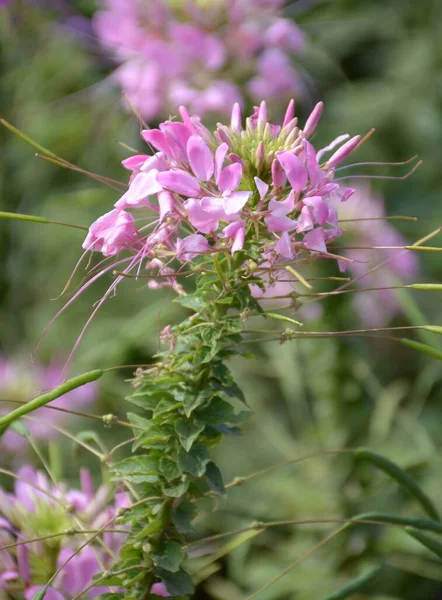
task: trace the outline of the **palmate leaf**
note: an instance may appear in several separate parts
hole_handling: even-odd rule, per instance
[[[172,596],[189,595],[194,593],[194,586],[191,578],[189,574],[182,570],[172,572],[161,568],[157,568],[154,573],[162,580],[163,580],[169,592]]]
[[[185,554],[181,548],[181,545],[177,542],[171,541],[166,543],[161,553],[152,553],[152,557],[156,565],[161,568],[174,573],[178,571],[185,557]]]
[[[202,431],[204,430],[206,424],[199,422],[192,422],[186,419],[182,419],[177,421],[175,425],[175,430],[178,435],[180,443],[187,452],[189,452],[194,442]]]
[[[183,534],[190,533],[193,531],[192,521],[196,515],[196,506],[187,500],[182,500],[175,510],[172,514],[172,519],[179,532]]]
[[[135,483],[156,483],[159,479],[159,458],[149,455],[143,455],[130,457],[123,460],[113,466],[114,479],[122,478]]]

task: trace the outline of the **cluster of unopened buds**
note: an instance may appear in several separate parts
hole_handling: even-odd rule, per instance
[[[153,287],[170,286],[181,292],[177,277],[185,271],[187,265],[202,256],[226,253],[233,256],[238,266],[251,264],[250,253],[255,251],[253,264],[257,276],[266,281],[268,270],[276,280],[279,268],[294,261],[337,257],[327,250],[327,245],[344,231],[339,227],[336,205],[349,199],[354,191],[335,180],[335,167],[347,158],[361,143],[361,136],[342,135],[317,152],[309,139],[317,127],[323,108],[322,102],[315,106],[303,129],[299,128],[292,100],[287,109],[282,127],[268,123],[266,102],[262,102],[243,127],[240,106],[234,105],[230,126],[219,125],[213,135],[201,122],[199,117],[191,115],[181,107],[182,122],[170,120],[162,123],[158,129],[142,130],[142,138],[157,151],[152,155],[135,155],[123,161],[124,166],[132,172],[128,190],[115,204],[115,208],[92,224],[83,245],[84,250],[100,252],[106,257],[113,257],[111,266],[105,263],[98,275],[116,266],[121,270],[111,289],[125,276],[134,271],[138,274],[143,267],[153,272],[149,285]],[[114,258],[124,250],[129,256]]]
[[[94,17],[93,26],[102,44],[120,64],[114,76],[122,88],[129,102],[149,121],[182,104],[201,115],[206,113],[227,114],[234,102],[241,102],[245,94],[255,99],[259,98],[280,100],[303,94],[303,83],[298,71],[292,66],[292,57],[303,51],[305,44],[304,35],[294,22],[281,16],[285,0],[189,0],[183,3],[172,0],[157,0],[153,2],[139,2],[135,0],[102,0],[102,9]]]

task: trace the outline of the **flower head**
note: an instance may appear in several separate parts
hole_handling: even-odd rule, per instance
[[[181,104],[202,115],[207,113],[226,114],[235,102],[242,102],[245,94],[255,100],[260,98],[279,100],[303,93],[302,80],[292,64],[292,57],[304,51],[306,37],[293,21],[282,17],[284,0],[261,1],[243,0],[228,3],[224,0],[176,2],[172,0],[160,0],[149,2],[102,0],[103,9],[95,15],[93,24],[102,44],[111,51],[120,64],[114,75],[132,105],[148,120],[153,119]],[[250,82],[244,87],[243,81]]]
[[[124,274],[144,267],[157,273],[159,279],[151,281],[151,287],[171,285],[178,290],[176,279],[187,263],[197,261],[200,257],[222,252],[237,256],[242,250],[238,264],[247,264],[253,252],[258,271],[279,267],[291,261],[333,256],[327,251],[327,244],[341,234],[335,204],[347,200],[354,190],[334,181],[335,167],[357,148],[361,136],[341,136],[318,153],[309,139],[318,125],[323,108],[322,102],[314,108],[303,129],[299,128],[292,101],[288,106],[283,124],[279,126],[268,122],[267,104],[263,101],[243,124],[240,106],[236,103],[232,112],[230,126],[219,124],[214,134],[205,128],[200,119],[181,108],[182,122],[170,120],[160,124],[158,128],[142,131],[142,138],[156,151],[153,156],[137,155],[123,162],[132,172],[128,190],[116,204],[117,209],[100,218],[91,227],[84,246],[108,256],[119,248],[130,256],[118,260],[126,264]],[[130,244],[122,233],[121,223],[130,223]]]

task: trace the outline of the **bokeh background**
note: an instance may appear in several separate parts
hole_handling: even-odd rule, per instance
[[[258,345],[252,349],[258,360],[239,359],[232,364],[255,415],[241,436],[229,438],[216,452],[227,481],[292,458],[324,450],[362,445],[372,447],[409,469],[442,509],[441,364],[385,340],[335,339]],[[342,132],[365,133],[373,126],[377,131],[361,151],[361,160],[393,162],[418,154],[424,164],[406,181],[378,179],[369,181],[373,195],[384,199],[387,214],[417,216],[418,222],[402,221],[393,225],[412,243],[442,224],[442,5],[439,0],[328,0],[299,0],[286,7],[286,15],[296,20],[307,36],[308,47],[296,63],[306,83],[306,94],[298,104],[297,113],[303,118],[320,98],[327,105],[317,138],[325,143]],[[0,115],[44,146],[83,169],[125,182],[127,175],[120,162],[129,153],[120,142],[141,150],[138,119],[122,107],[121,93],[110,78],[114,65],[111,55],[99,45],[89,21],[97,7],[93,1],[13,1],[0,8]],[[39,381],[31,377],[36,363],[64,362],[93,306],[110,283],[103,280],[85,293],[56,320],[35,353],[44,327],[67,300],[59,296],[81,254],[82,231],[57,226],[1,220],[0,225],[0,353],[19,367],[14,387],[0,383],[3,410],[41,390]],[[345,456],[329,456],[278,469],[234,490],[213,515],[210,506],[200,518],[200,531],[208,534],[247,526],[253,520],[347,517],[370,509],[417,515],[414,504],[383,476]],[[336,538],[262,594],[262,600],[318,600],[371,564],[382,563],[382,572],[360,597],[381,600],[436,600],[442,598],[442,571],[438,560],[396,529],[360,526]],[[119,193],[86,176],[42,161],[21,139],[0,128],[0,210],[32,214],[85,226],[112,206]],[[148,363],[158,347],[158,331],[183,315],[168,292],[150,290],[138,282],[128,281],[101,309],[85,336],[70,368],[72,373],[118,365]],[[217,571],[200,586],[197,598],[240,600],[280,572],[322,538],[328,526],[278,527],[247,541],[215,563]],[[442,308],[440,293],[399,293],[389,323],[396,325],[441,323]],[[304,315],[311,326],[329,330],[357,329],[363,318],[350,295],[332,299]],[[127,387],[133,368],[108,373],[89,412],[124,414]],[[75,480],[80,465],[86,465],[100,477],[100,467],[90,455],[76,451],[72,441],[60,435],[50,443],[64,458],[57,463],[66,479]],[[80,419],[65,426],[72,432],[96,432],[111,446],[128,437],[124,430],[107,430],[92,420]],[[420,281],[442,281],[440,253],[419,255]],[[39,460],[25,445],[18,455],[0,447],[1,466]],[[370,297],[368,311],[382,311],[382,298]],[[391,176],[398,172],[387,165],[369,173]],[[337,273],[327,265],[328,275]],[[441,342],[432,335],[433,346]]]

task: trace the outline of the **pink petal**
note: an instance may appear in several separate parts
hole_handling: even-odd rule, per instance
[[[183,123],[172,121],[166,121],[160,125],[160,129],[164,133],[166,141],[170,148],[168,156],[177,162],[182,162],[187,160],[186,145],[191,133],[187,126]]]
[[[349,134],[343,134],[334,139],[332,142],[325,147],[318,151],[317,156],[318,163],[319,161],[326,152],[330,151],[340,144],[345,141],[350,137]]]
[[[206,211],[199,200],[192,198],[183,203],[188,214],[188,218],[191,224],[199,231],[203,233],[211,233],[217,229],[219,224],[219,218],[223,218],[224,214],[222,207],[218,207],[218,215],[216,210],[212,211]]]
[[[327,248],[325,242],[323,229],[319,227],[308,232],[304,237],[304,244],[307,249],[320,252],[327,252]]]
[[[284,171],[278,159],[274,159],[272,166],[272,178],[273,184],[275,188],[282,188],[285,184],[287,179]]]
[[[304,205],[309,207],[314,219],[317,224],[322,225],[327,221],[329,214],[329,210],[327,205],[324,201],[322,197],[318,196],[314,196],[312,197],[308,197],[303,200]]]
[[[284,152],[278,153],[277,157],[284,170],[291,185],[294,190],[299,194],[305,187],[308,180],[308,173],[306,168],[302,163],[297,156],[290,152]]]
[[[292,190],[289,194],[283,201],[279,201],[274,198],[269,202],[269,209],[274,217],[278,217],[287,215],[290,212],[294,210],[295,203],[294,200],[294,191]]]
[[[268,118],[268,112],[267,105],[265,101],[262,101],[259,107],[258,113],[257,116],[257,121],[258,125],[264,127],[267,122]]]
[[[242,127],[242,114],[240,105],[236,102],[233,107],[232,111],[231,120],[231,127],[234,131],[239,132],[241,131]]]
[[[331,156],[327,163],[327,167],[331,168],[337,165],[345,160],[356,148],[359,145],[361,138],[360,134],[352,138],[348,141]]]
[[[158,171],[155,168],[147,173],[139,172],[132,181],[127,192],[114,204],[117,209],[122,209],[132,207],[149,206],[148,197],[157,193],[162,190],[162,186],[158,183],[157,178]]]
[[[307,120],[303,132],[304,136],[307,138],[311,136],[315,130],[318,124],[322,114],[324,106],[323,102],[319,102],[314,108]]]
[[[216,197],[203,197],[201,200],[201,206],[205,212],[209,213],[219,218],[223,218],[227,216],[224,209],[224,198]]]
[[[145,160],[149,158],[148,155],[141,154],[139,155],[135,155],[127,158],[122,161],[122,165],[127,169],[131,171],[135,170],[139,167],[144,164]]]
[[[146,173],[154,169],[161,171],[168,170],[170,167],[168,162],[162,152],[157,152],[152,156],[147,158],[147,159],[141,167],[140,171]]]
[[[188,197],[197,196],[201,190],[200,186],[195,178],[188,173],[182,170],[177,169],[158,173],[157,178],[158,183],[165,188],[169,190]]]
[[[244,245],[245,237],[245,221],[241,220],[238,220],[226,226],[223,230],[224,237],[229,238],[234,240],[232,246],[231,251],[232,255],[237,251],[242,249]]]
[[[302,232],[310,230],[314,228],[314,221],[310,209],[306,206],[302,208],[301,213],[298,219],[298,223],[297,232]]]
[[[226,154],[229,148],[228,144],[226,143],[222,143],[217,149],[215,153],[215,177],[216,181],[218,181],[219,173],[220,175],[222,169]]]
[[[281,216],[277,217],[273,216],[269,216],[265,218],[265,222],[269,232],[276,232],[278,233],[286,231],[291,231],[295,229],[298,225],[297,221],[293,220],[286,216]]]
[[[316,152],[312,144],[305,140],[304,144],[304,148],[305,160],[308,171],[310,182],[312,187],[316,187],[324,180],[325,176],[325,172],[319,167],[317,159]]]
[[[177,240],[177,258],[184,260],[191,260],[200,254],[207,252],[210,248],[207,239],[203,236],[199,234],[193,234],[185,238]]]
[[[254,176],[254,180],[260,197],[260,200],[263,200],[267,193],[269,188],[269,185],[267,184],[259,178]]]
[[[291,99],[288,105],[285,115],[283,123],[283,127],[289,124],[293,119],[295,115],[295,103],[293,99]]]
[[[176,143],[180,145],[183,150],[185,149],[187,144],[188,140],[192,134],[192,129],[189,128],[187,124],[176,121],[164,121],[160,126],[161,131],[167,132]]]
[[[188,140],[187,145],[187,153],[190,165],[195,176],[202,181],[208,181],[212,176],[214,172],[214,161],[210,149],[200,136],[196,135],[192,135]]]
[[[291,261],[294,257],[294,253],[290,237],[287,232],[283,232],[278,242],[274,245],[274,249],[277,254]]]
[[[239,185],[241,181],[243,169],[241,164],[235,163],[228,166],[223,169],[220,174],[217,183],[218,187],[221,192],[225,192],[229,191],[236,190]]]
[[[152,129],[148,130],[142,130],[141,135],[146,142],[151,145],[158,150],[162,152],[167,156],[170,154],[170,147],[168,142],[164,133],[158,129]]]
[[[161,191],[158,195],[158,202],[160,210],[160,217],[159,221],[162,222],[166,216],[174,212],[175,201],[173,195],[169,192],[165,191]]]
[[[224,208],[226,215],[231,215],[237,213],[242,210],[245,205],[252,194],[252,192],[246,191],[240,191],[236,192],[233,192],[227,195],[223,196],[224,203],[223,201]]]

